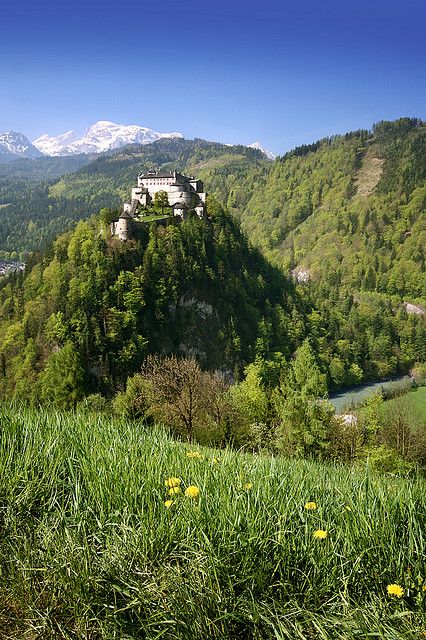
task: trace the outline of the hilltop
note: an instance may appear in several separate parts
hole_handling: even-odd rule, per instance
[[[2,211],[0,230],[0,251],[9,254],[13,251],[20,253],[39,250],[61,233],[72,227],[78,220],[90,217],[102,207],[121,207],[123,200],[127,198],[136,177],[139,173],[156,167],[162,171],[169,171],[177,168],[184,173],[197,175],[205,183],[207,191],[213,194],[233,212],[241,210],[265,175],[271,163],[261,151],[243,146],[230,146],[201,140],[163,139],[148,145],[134,145],[93,158],[87,155],[22,161],[0,166],[0,203],[12,203],[6,215]]]
[[[98,216],[78,224],[75,230],[58,238],[47,255],[28,264],[25,274],[20,273],[0,286],[0,388],[2,393],[34,401],[41,398],[73,404],[67,397],[77,399],[94,392],[112,394],[124,386],[127,378],[138,370],[147,353],[195,355],[204,367],[224,371],[230,377],[255,358],[257,341],[266,329],[268,350],[281,352],[288,357],[305,334],[304,312],[295,292],[293,283],[267,262],[259,252],[250,246],[236,222],[212,200],[208,205],[208,220],[193,218],[166,225],[140,225],[138,237],[126,243],[109,237],[109,228]],[[63,380],[63,370],[69,372]]]

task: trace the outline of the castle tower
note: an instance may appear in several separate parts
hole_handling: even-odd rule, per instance
[[[125,241],[131,239],[132,235],[132,217],[128,211],[123,211],[120,215],[118,221],[112,224],[112,235],[116,235],[120,240]]]

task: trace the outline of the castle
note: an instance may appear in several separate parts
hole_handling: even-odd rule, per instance
[[[122,240],[129,240],[132,236],[132,223],[143,222],[143,216],[139,214],[144,207],[148,207],[153,204],[156,194],[161,191],[167,194],[167,205],[173,209],[173,215],[183,220],[187,214],[188,210],[193,210],[202,219],[205,214],[206,193],[203,191],[204,187],[203,182],[193,177],[188,177],[175,171],[171,173],[151,171],[138,175],[138,185],[132,189],[131,200],[124,203],[123,210],[118,221],[111,223],[111,234],[118,237]]]

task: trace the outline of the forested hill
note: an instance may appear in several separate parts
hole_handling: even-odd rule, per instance
[[[381,122],[370,131],[360,131],[319,141],[296,149],[274,162],[264,184],[253,195],[241,215],[243,229],[271,260],[286,272],[292,271],[305,295],[316,308],[318,327],[316,333],[323,352],[332,335],[334,353],[327,356],[330,385],[352,384],[351,363],[361,365],[364,379],[382,379],[408,369],[412,362],[426,360],[426,124],[418,120],[405,118],[394,122]]]
[[[80,156],[68,158],[46,158],[0,166],[0,257],[18,257],[11,252],[17,252],[26,260],[24,253],[42,249],[58,235],[73,227],[78,220],[85,219],[103,207],[121,207],[123,201],[129,198],[131,187],[135,185],[138,173],[154,166],[164,170],[178,169],[204,180],[207,191],[212,193],[234,213],[242,211],[254,191],[263,181],[271,164],[260,151],[243,146],[230,146],[202,140],[164,139],[148,145],[133,145],[121,150],[102,155],[89,162],[89,158]]]
[[[307,333],[306,314],[296,296],[293,284],[248,245],[236,222],[211,200],[208,220],[190,219],[180,224],[142,226],[139,239],[125,243],[109,237],[109,227],[103,227],[98,217],[79,223],[74,231],[59,237],[54,243],[49,255],[27,266],[27,272],[3,281],[0,291],[0,394],[8,396],[70,404],[84,395],[95,392],[114,393],[124,385],[127,377],[137,371],[147,353],[177,353],[183,355],[195,355],[205,368],[225,370],[230,376],[239,371],[258,354],[267,356],[278,351],[288,358]]]
[[[176,168],[204,179],[206,190],[239,219],[250,240],[261,248],[265,255],[287,271],[303,272],[313,281],[329,288],[334,286],[345,287],[352,291],[371,291],[398,296],[411,302],[425,303],[426,189],[426,125],[415,118],[377,124],[371,132],[361,131],[331,138],[300,147],[273,162],[268,161],[259,151],[242,146],[231,146],[200,140],[161,140],[149,145],[135,145],[119,151],[100,156],[77,169],[82,157],[69,163],[67,158],[41,159],[16,165],[11,173],[0,175],[0,257],[25,258],[25,252],[41,249],[58,235],[104,207],[118,207],[127,198],[139,172],[154,166],[167,170]],[[61,171],[73,169],[54,182],[39,181],[42,175],[57,176]]]
[[[242,213],[242,224],[249,237],[277,264],[327,287],[335,286],[399,296],[424,303],[426,296],[426,124],[419,120],[406,118],[395,122],[381,122],[371,132],[361,131],[324,140],[295,149],[274,163],[263,186],[259,186]]]

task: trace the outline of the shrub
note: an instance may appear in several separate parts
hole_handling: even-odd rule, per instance
[[[416,385],[418,386],[422,386],[426,385],[426,362],[417,362],[414,366],[410,374],[413,378]]]
[[[413,381],[410,379],[404,379],[394,383],[386,387],[381,388],[383,398],[386,400],[393,398],[402,396],[406,394],[413,389]]]
[[[190,441],[194,439],[205,442],[216,442],[224,437],[229,411],[229,404],[226,398],[226,385],[223,379],[217,374],[202,371],[197,361],[193,358],[187,358],[148,356],[144,364],[140,377],[148,385],[151,391],[146,397],[148,403],[147,414],[171,428],[174,433]]]
[[[111,408],[110,402],[105,397],[100,394],[90,394],[78,403],[77,408],[83,411],[93,413],[100,413],[105,414],[110,412]]]
[[[136,374],[127,379],[126,388],[125,392],[119,392],[115,397],[113,401],[113,409],[116,414],[135,419],[145,418],[151,405],[152,401],[153,391],[151,383],[140,374]]]
[[[403,459],[396,450],[384,445],[372,447],[365,451],[371,469],[375,471],[391,473],[399,475],[408,475],[415,472],[415,465]]]
[[[364,443],[364,433],[357,416],[353,416],[353,420],[346,419],[342,416],[335,416],[331,423],[330,434],[330,453],[333,458],[347,462],[352,462],[359,457],[363,449]]]
[[[422,464],[426,464],[426,425],[424,420],[416,409],[406,397],[398,397],[383,406],[385,410],[383,424],[378,433],[378,443],[386,446],[394,450],[403,459],[407,461]]]

